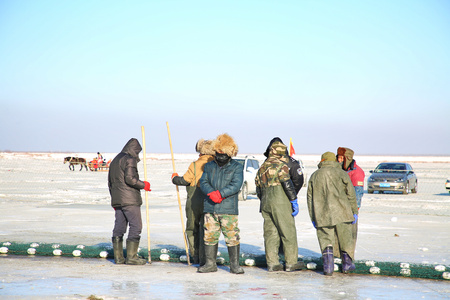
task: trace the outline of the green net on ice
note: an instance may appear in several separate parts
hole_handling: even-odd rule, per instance
[[[86,258],[113,259],[113,250],[111,244],[102,244],[93,246],[40,243],[35,242],[26,244],[25,243],[5,242],[0,242],[0,255],[20,255],[82,257]],[[450,267],[446,265],[430,264],[421,264],[401,262],[378,262],[377,261],[354,261],[356,269],[350,273],[357,274],[366,274],[390,276],[444,280],[450,280]],[[181,249],[174,246],[167,246],[169,247],[151,249],[150,253],[151,257],[151,261],[161,261],[186,263],[187,261],[185,249]],[[252,267],[258,267],[265,268],[266,264],[265,255],[257,255],[241,253],[240,260],[240,265]],[[314,270],[321,271],[323,267],[321,258],[303,258],[303,261],[309,270]],[[229,258],[227,253],[218,253],[217,262],[220,265],[229,265]],[[141,248],[138,253],[142,257],[148,259],[148,250],[145,248]],[[339,272],[341,269],[341,259],[335,259],[335,271]]]

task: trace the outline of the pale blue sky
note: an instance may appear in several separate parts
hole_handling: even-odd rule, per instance
[[[170,152],[166,126],[169,121],[174,152],[192,152],[198,138],[213,138],[225,131],[234,137],[242,153],[263,153],[271,138],[279,135],[287,144],[292,137],[297,154],[320,154],[326,151],[335,151],[340,146],[352,148],[358,154],[450,154],[450,0],[369,1],[169,1],[26,1],[0,0],[0,150],[29,151],[119,152],[130,137],[141,139],[141,125],[145,126],[147,152]]]

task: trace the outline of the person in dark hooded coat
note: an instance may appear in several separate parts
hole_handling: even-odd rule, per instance
[[[117,264],[143,265],[147,262],[137,255],[142,227],[141,211],[140,209],[142,204],[141,189],[151,191],[149,182],[140,180],[137,167],[139,161],[139,153],[143,150],[137,138],[131,138],[127,143],[119,154],[113,160],[110,165],[108,176],[108,185],[111,197],[111,204],[115,211],[115,222],[112,239],[115,262]],[[127,230],[128,225],[129,229],[128,237],[126,242],[127,256],[126,261],[123,254],[123,237]]]

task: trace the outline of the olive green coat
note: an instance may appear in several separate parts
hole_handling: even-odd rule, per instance
[[[315,223],[317,227],[334,226],[337,224],[354,221],[354,214],[358,214],[358,209],[356,199],[355,190],[348,174],[344,171],[339,163],[334,161],[324,161],[319,164],[319,169],[312,174],[308,184],[307,201],[311,221]]]

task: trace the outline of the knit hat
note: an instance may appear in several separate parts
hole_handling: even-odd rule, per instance
[[[321,158],[321,162],[328,161],[336,161],[336,158],[334,153],[330,152],[324,152],[326,153],[322,154]]]
[[[225,133],[226,134],[223,134],[219,135],[213,143],[213,147],[214,151],[224,153],[231,157],[233,157],[237,155],[238,151],[238,147],[232,137]]]

